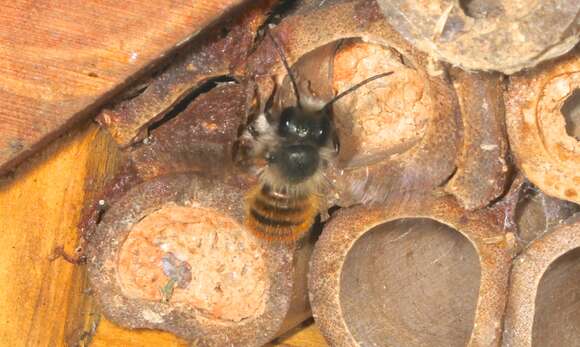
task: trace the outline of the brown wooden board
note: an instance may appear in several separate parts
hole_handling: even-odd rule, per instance
[[[0,173],[4,172],[26,155],[40,147],[74,121],[88,115],[118,89],[123,87],[131,77],[173,48],[185,41],[242,0],[210,0],[202,1],[180,0],[154,0],[145,2],[137,0],[114,1],[110,0],[89,1],[77,0],[18,0],[3,3],[0,12]]]
[[[63,246],[67,254],[74,255],[79,237],[78,225],[83,217],[83,208],[94,203],[103,189],[117,173],[123,161],[115,143],[107,131],[84,122],[22,164],[13,174],[0,179],[0,247],[4,250],[0,254],[0,310],[0,346],[51,346],[140,347],[157,346],[180,347],[187,346],[187,342],[167,332],[141,329],[131,330],[117,326],[102,316],[93,296],[86,286],[85,265],[74,265],[61,258],[54,259],[56,248]],[[268,346],[326,346],[318,331],[312,324],[289,332]]]
[[[77,228],[85,201],[90,201],[105,178],[110,176],[118,165],[117,155],[108,134],[93,124],[88,124],[66,135],[20,166],[12,176],[0,179],[0,246],[3,250],[0,254],[0,290],[3,294],[0,298],[0,346],[53,346],[74,345],[79,339],[70,340],[74,336],[82,336],[83,321],[67,321],[67,317],[79,317],[71,313],[76,312],[80,297],[88,296],[82,287],[84,266],[75,266],[60,258],[54,259],[54,248],[63,247],[68,254],[73,254],[79,237]]]

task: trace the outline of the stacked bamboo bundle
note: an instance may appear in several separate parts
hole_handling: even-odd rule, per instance
[[[579,135],[580,50],[573,48],[578,40],[578,5],[566,0],[550,0],[562,13],[540,6],[527,13],[539,20],[559,17],[558,25],[540,31],[516,21],[506,22],[522,7],[516,2],[470,2],[466,8],[445,0],[434,2],[426,12],[412,1],[301,2],[294,7],[275,7],[274,0],[250,3],[228,21],[206,29],[185,52],[101,113],[98,120],[109,130],[127,157],[127,170],[103,198],[108,209],[87,226],[89,273],[92,285],[106,315],[125,327],[164,329],[204,346],[260,346],[310,315],[309,301],[316,322],[332,346],[573,346],[580,338],[578,311],[573,298],[580,290],[576,277],[580,268],[580,224],[578,220],[580,148]],[[279,110],[296,102],[288,75],[271,40],[264,39],[266,29],[279,42],[303,92],[326,100],[367,77],[388,71],[393,74],[361,89],[336,103],[332,112],[340,146],[337,161],[324,171],[331,185],[323,198],[323,206],[339,208],[321,211],[321,233],[290,244],[258,240],[244,226],[244,195],[257,181],[237,158],[243,147],[237,136],[265,104]],[[557,317],[564,307],[569,318]],[[480,51],[473,44],[484,40]]]

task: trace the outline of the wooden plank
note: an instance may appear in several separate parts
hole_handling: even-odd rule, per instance
[[[105,319],[102,320],[90,346],[95,347],[156,347],[160,346],[169,347],[184,347],[189,346],[187,342],[176,337],[169,333],[150,330],[128,330],[119,327]]]
[[[138,0],[115,1],[111,0],[88,1],[80,0],[17,0],[3,3],[0,13],[0,174],[16,163],[24,156],[47,142],[74,121],[92,112],[114,92],[122,87],[131,77],[179,43],[190,37],[227,10],[243,0],[153,0],[145,2]]]
[[[108,179],[114,175],[120,165],[120,156],[109,134],[92,123],[56,141],[44,151],[22,165],[13,176],[0,181],[0,246],[3,250],[0,254],[0,289],[3,294],[0,298],[0,345],[9,340],[11,346],[186,346],[185,341],[165,332],[145,330],[130,330],[121,328],[101,317],[98,308],[87,291],[84,266],[73,265],[60,259],[50,261],[54,248],[63,245],[68,253],[72,253],[78,241],[77,227],[82,214],[83,206],[92,202]]]
[[[328,347],[328,345],[323,337],[320,332],[318,328],[314,323],[310,323],[310,324],[296,328],[291,331],[283,336],[277,339],[273,342],[265,346],[266,347]]]
[[[82,347],[88,345],[101,319],[99,309],[95,299],[88,290],[88,279],[86,265],[79,265],[74,267],[72,275],[73,280],[69,289],[67,305],[67,315],[64,322],[65,328],[64,340],[65,345]],[[86,211],[92,208],[102,196],[103,189],[117,174],[123,164],[123,158],[115,142],[107,131],[100,129],[90,145],[85,148],[92,159],[87,161],[86,169],[88,177],[85,181],[82,218],[86,218]],[[90,136],[88,133],[82,136]]]
[[[44,151],[25,163],[11,177],[0,180],[0,247],[4,250],[0,254],[0,308],[0,345],[5,341],[10,341],[10,346],[68,346],[73,345],[88,346],[171,346],[176,347],[187,346],[186,342],[168,333],[149,330],[130,330],[119,327],[100,316],[98,309],[87,293],[83,266],[76,266],[59,259],[50,261],[54,248],[61,245],[71,254],[78,241],[77,228],[85,204],[92,203],[107,180],[113,176],[120,165],[120,156],[111,137],[92,123],[56,141]],[[327,346],[314,324],[301,329],[297,329],[277,340],[272,346],[305,346],[320,347]]]
[[[85,199],[88,195],[86,187],[90,184],[97,184],[95,177],[105,176],[116,164],[106,159],[114,155],[110,147],[98,145],[106,140],[104,131],[99,131],[95,125],[90,125],[60,139],[40,154],[20,167],[12,177],[3,179],[0,183],[0,249],[0,293],[0,342],[10,341],[10,346],[61,346],[65,340],[65,325],[68,312],[75,303],[70,296],[80,274],[75,266],[60,259],[49,260],[55,248],[64,245],[65,250],[72,253],[78,240],[77,228]],[[103,148],[100,152],[94,148]]]
[[[187,342],[179,339],[169,333],[147,330],[136,330],[130,331],[119,327],[105,319],[100,324],[96,334],[90,345],[92,347],[153,347],[161,346],[174,347],[183,347],[187,346]],[[310,324],[296,329],[279,338],[274,342],[266,345],[265,347],[329,347],[315,324]]]

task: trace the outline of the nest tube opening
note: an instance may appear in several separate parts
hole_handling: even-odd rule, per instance
[[[532,242],[514,261],[514,265],[510,277],[509,297],[507,306],[502,346],[568,346],[575,345],[580,337],[580,331],[578,323],[580,319],[580,309],[577,298],[580,292],[580,286],[577,279],[580,274],[580,214],[576,214],[558,224],[553,226],[541,237]]]
[[[567,252],[551,263],[542,277],[538,286],[535,302],[535,313],[532,334],[532,347],[549,346],[571,346],[580,342],[580,300],[580,280],[580,246]]]
[[[344,346],[403,345],[463,346],[499,345],[506,298],[506,290],[513,248],[513,234],[498,224],[497,216],[489,211],[465,211],[452,197],[426,194],[382,206],[356,206],[338,210],[326,225],[313,253],[309,281],[309,288],[314,317],[328,343]]]
[[[354,339],[362,346],[383,344],[413,346],[466,346],[472,333],[481,277],[481,271],[477,252],[471,243],[461,233],[435,220],[424,218],[406,218],[383,223],[372,228],[356,241],[348,253],[342,269],[340,284],[340,302],[347,326]]]
[[[580,88],[576,88],[565,101],[561,109],[561,112],[565,120],[566,124],[566,131],[568,135],[580,141]]]
[[[260,346],[274,338],[282,326],[293,300],[296,256],[295,248],[263,242],[257,239],[243,226],[245,185],[212,180],[196,174],[178,174],[159,177],[136,186],[111,206],[87,245],[89,281],[105,316],[118,324],[133,329],[139,328],[156,329],[170,332],[202,346],[222,346],[227,345]]]
[[[133,226],[122,245],[118,255],[117,274],[123,294],[128,297],[168,303],[173,305],[190,307],[198,311],[207,319],[225,323],[239,322],[244,319],[255,318],[264,312],[268,278],[263,248],[235,220],[214,209],[184,206],[169,203],[148,215]]]

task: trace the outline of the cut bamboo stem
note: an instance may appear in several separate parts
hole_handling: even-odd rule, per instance
[[[508,143],[505,125],[505,111],[503,97],[503,84],[500,76],[496,74],[468,73],[458,69],[453,69],[451,74],[458,97],[463,123],[463,142],[457,162],[457,171],[446,186],[446,191],[452,193],[460,202],[463,207],[469,210],[485,207],[492,201],[499,197],[505,191],[509,171],[508,160]]]
[[[445,77],[444,69],[413,48],[392,28],[385,23],[376,4],[341,3],[308,10],[286,18],[270,31],[281,46],[301,85],[304,93],[328,101],[331,97],[368,77],[390,71],[394,74],[366,86],[334,105],[334,124],[337,129],[340,145],[339,163],[334,169],[329,170],[328,175],[336,190],[338,204],[345,206],[362,202],[383,201],[400,187],[404,190],[430,189],[441,184],[450,177],[455,169],[455,160],[459,145],[458,122],[458,107],[453,87]],[[288,83],[283,83],[286,73],[280,61],[270,59],[277,54],[270,39],[264,40],[243,69],[251,76],[274,75],[283,88],[277,95],[275,107],[290,106],[296,102]],[[272,90],[271,80],[256,78],[260,90]],[[265,104],[270,95],[260,92],[260,104]]]
[[[245,102],[244,87],[239,84],[227,84],[218,86],[196,98],[176,117],[149,132],[148,142],[127,150],[140,178],[147,180],[159,176],[170,174],[192,172],[200,172],[206,175],[211,175],[218,179],[234,169],[232,161],[234,144],[243,121]]]
[[[385,207],[357,207],[341,210],[326,226],[314,252],[309,280],[309,287],[314,316],[322,332],[331,345],[343,346],[392,345],[417,346],[498,346],[500,342],[503,312],[505,307],[507,283],[514,242],[513,234],[505,230],[496,214],[488,210],[469,212],[462,209],[452,197],[439,198],[425,196],[393,202]]]
[[[129,328],[146,328],[166,330],[202,346],[260,346],[275,337],[282,327],[293,300],[302,307],[289,318],[295,322],[308,317],[305,286],[294,285],[294,280],[306,282],[305,268],[295,264],[306,262],[300,258],[309,255],[308,244],[298,250],[293,246],[265,243],[257,239],[243,227],[244,206],[243,197],[247,187],[237,179],[236,184],[219,182],[193,175],[172,175],[149,181],[135,187],[110,207],[88,244],[89,280],[106,316],[116,323]],[[295,292],[302,287],[302,293]]]
[[[576,49],[572,54],[559,59],[553,63],[543,65],[534,70],[511,77],[506,98],[506,118],[510,144],[518,165],[527,178],[545,193],[552,196],[580,204],[580,174],[580,142],[570,130],[576,122],[572,119],[567,119],[563,111],[569,99],[577,107],[578,103],[577,92],[580,88],[580,50]]]
[[[235,9],[228,8],[222,15],[229,18],[211,24],[204,28],[192,42],[188,43],[185,54],[172,54],[172,64],[166,68],[157,66],[150,73],[151,77],[134,86],[114,104],[102,110],[96,119],[106,127],[119,145],[126,147],[142,141],[148,136],[149,128],[172,112],[175,106],[187,98],[201,85],[209,80],[231,75],[230,66],[238,64],[245,58],[252,46],[258,29],[266,19],[276,1],[270,0],[259,0],[243,4]]]
[[[580,290],[578,279],[580,275],[580,215],[577,214],[560,225],[555,226],[541,238],[531,243],[527,249],[515,259],[511,275],[510,286],[503,341],[503,347],[575,346],[580,340],[580,321],[577,294]]]
[[[580,23],[577,19],[579,7],[575,0],[546,0],[532,7],[528,1],[506,0],[464,1],[444,0],[433,0],[426,4],[410,0],[377,0],[386,18],[402,35],[419,49],[438,59],[446,61],[465,70],[492,70],[510,74],[536,65],[542,62],[569,52],[578,43]]]

